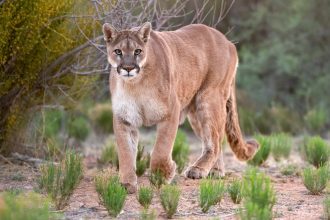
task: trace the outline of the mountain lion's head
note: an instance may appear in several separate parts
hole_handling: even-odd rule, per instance
[[[151,24],[148,22],[139,27],[133,28],[129,30],[117,31],[114,27],[107,23],[103,24],[103,29],[104,39],[106,42],[108,62],[110,63],[112,67],[116,69],[118,76],[125,80],[129,80],[135,78],[139,73],[146,60],[146,45],[150,36],[151,28]]]

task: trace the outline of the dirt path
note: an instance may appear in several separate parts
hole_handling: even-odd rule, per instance
[[[324,200],[325,194],[317,196],[310,195],[303,185],[299,176],[283,176],[280,172],[280,168],[283,164],[294,163],[300,168],[306,165],[300,158],[297,152],[293,152],[289,160],[279,163],[275,163],[271,157],[266,166],[261,168],[265,172],[271,177],[276,193],[277,200],[274,209],[274,215],[275,219],[321,219],[323,214],[322,200]],[[95,176],[99,171],[97,167],[97,155],[90,154],[84,158],[84,177],[70,199],[69,204],[65,209],[65,215],[67,219],[110,219],[105,208],[99,204],[99,199],[95,189],[93,180]],[[210,219],[216,217],[220,217],[220,219],[237,219],[236,212],[240,205],[233,204],[227,194],[219,204],[211,208],[206,214],[202,213],[198,205],[198,189],[199,181],[187,179],[182,176],[177,176],[176,180],[181,189],[181,194],[178,211],[174,216],[175,219]],[[36,179],[38,170],[26,164],[9,164],[0,160],[0,191],[11,189],[18,189],[28,191],[37,188]],[[235,158],[229,147],[226,147],[224,157],[227,174],[225,179],[241,176],[247,166]],[[123,211],[118,217],[120,219],[138,219],[141,209],[135,195],[128,195]],[[155,195],[152,202],[151,209],[155,210],[159,219],[165,219],[165,214],[160,204],[159,196]],[[196,139],[190,137],[191,153],[190,162],[193,162],[198,156],[200,151],[199,144]],[[139,185],[150,185],[146,174],[138,179]]]

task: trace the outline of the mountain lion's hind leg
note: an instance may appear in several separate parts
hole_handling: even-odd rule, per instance
[[[202,154],[192,166],[187,169],[186,174],[188,178],[197,179],[202,178],[207,176],[212,168],[218,160],[220,151],[219,140],[223,138],[224,132],[225,122],[226,116],[225,99],[219,95],[216,95],[217,91],[211,90],[200,93],[196,98],[196,116],[201,126],[201,130],[200,134],[203,144],[203,150]]]

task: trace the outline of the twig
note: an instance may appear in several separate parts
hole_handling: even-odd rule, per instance
[[[0,153],[0,158],[1,158],[8,163],[12,165],[14,164],[8,159],[2,155]]]

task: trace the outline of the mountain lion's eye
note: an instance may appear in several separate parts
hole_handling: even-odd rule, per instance
[[[115,54],[120,56],[121,54],[122,56],[122,51],[120,49],[116,49],[115,51],[114,49]]]
[[[138,55],[143,51],[141,49],[137,49],[134,51],[134,55]]]

